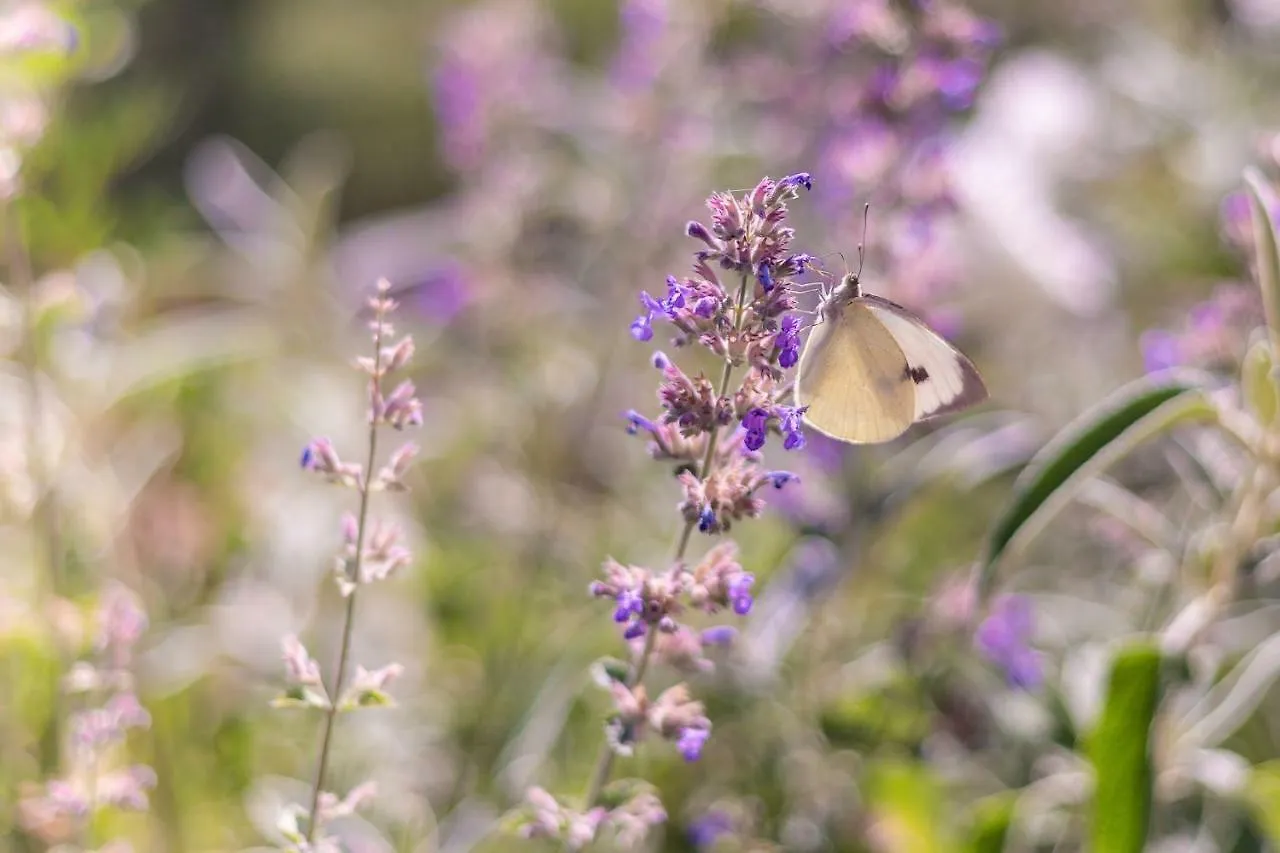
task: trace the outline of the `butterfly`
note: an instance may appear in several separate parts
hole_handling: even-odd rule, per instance
[[[800,355],[794,393],[797,405],[806,407],[805,424],[828,436],[853,444],[887,442],[899,436],[915,423],[963,409],[987,399],[989,392],[973,363],[911,311],[887,299],[863,292],[859,273],[848,273],[836,286],[823,289],[816,322]]]

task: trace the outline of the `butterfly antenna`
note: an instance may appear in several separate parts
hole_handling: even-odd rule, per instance
[[[865,247],[870,205],[869,202],[864,205],[864,223],[862,239],[857,247],[859,262],[857,271],[855,274],[855,279],[860,280],[861,275],[865,258]]]

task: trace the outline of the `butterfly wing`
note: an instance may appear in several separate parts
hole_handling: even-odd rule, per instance
[[[988,392],[974,365],[964,354],[927,326],[923,320],[907,309],[882,297],[863,295],[856,300],[875,316],[893,337],[905,356],[915,388],[914,420],[922,420],[957,411],[986,400]]]
[[[798,404],[809,407],[804,417],[805,423],[822,433],[849,443],[874,443],[888,441],[902,434],[915,420],[917,387],[908,374],[906,357],[890,331],[868,307],[855,300],[812,329],[799,362],[795,392]]]

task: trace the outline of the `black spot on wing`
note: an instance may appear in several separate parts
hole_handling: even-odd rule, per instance
[[[922,366],[912,366],[908,364],[904,368],[903,378],[912,380],[915,384],[920,385],[927,381],[930,377],[928,371]]]

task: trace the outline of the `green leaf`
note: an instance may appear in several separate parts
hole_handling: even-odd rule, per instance
[[[986,797],[976,803],[973,812],[973,818],[965,848],[968,853],[1002,853],[1009,831],[1018,797],[1016,792],[1008,791]]]
[[[1083,483],[1147,440],[1185,422],[1215,420],[1216,410],[1199,390],[1211,380],[1194,371],[1175,371],[1141,379],[1125,386],[1066,427],[1036,455],[1014,485],[1014,497],[992,529],[980,564],[979,595],[984,599],[992,583],[997,562],[1011,545],[1025,542],[1042,529],[1049,519],[1063,508]]]
[[[869,765],[863,786],[868,811],[873,817],[884,843],[884,849],[930,853],[948,853],[957,849],[956,840],[946,819],[947,813],[945,791],[941,782],[926,766],[901,759],[884,759]]]
[[[1148,753],[1152,722],[1159,702],[1161,655],[1157,647],[1147,642],[1123,648],[1113,662],[1105,704],[1096,727],[1088,739],[1087,752],[1095,771],[1096,780],[1090,832],[1092,853],[1140,853],[1144,848],[1150,816],[1153,774]]]
[[[1253,769],[1246,787],[1246,797],[1258,826],[1267,836],[1273,845],[1280,845],[1280,760],[1274,760],[1259,765]]]
[[[1274,190],[1258,170],[1251,168],[1245,171],[1244,178],[1251,209],[1256,255],[1256,267],[1266,320],[1270,331],[1273,349],[1280,349],[1280,251],[1277,247],[1277,228],[1271,212],[1280,208],[1280,203]]]
[[[329,706],[328,698],[315,690],[299,685],[294,685],[289,687],[281,694],[271,701],[271,708],[314,708],[322,710],[328,710]]]
[[[1280,393],[1274,377],[1275,365],[1273,350],[1269,343],[1263,340],[1256,340],[1248,350],[1243,361],[1241,383],[1245,402],[1249,410],[1263,426],[1273,425],[1280,410]]]

